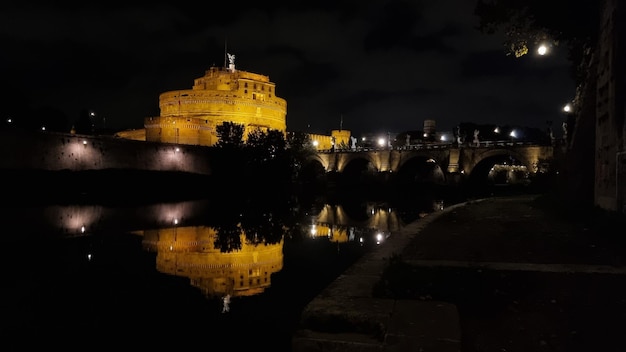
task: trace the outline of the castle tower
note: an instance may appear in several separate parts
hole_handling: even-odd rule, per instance
[[[212,146],[218,142],[216,127],[224,122],[230,122],[245,125],[244,140],[248,133],[258,128],[265,130],[270,129],[286,132],[286,101],[275,95],[275,84],[269,80],[268,76],[237,70],[234,61],[236,56],[228,54],[229,66],[223,68],[211,67],[203,77],[195,79],[192,89],[170,91],[161,94],[159,98],[160,116],[147,118],[143,121],[146,132],[146,141]]]

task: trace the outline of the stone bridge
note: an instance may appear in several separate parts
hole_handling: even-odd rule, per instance
[[[545,171],[549,168],[549,163],[552,159],[554,146],[548,145],[541,145],[524,142],[482,142],[478,145],[434,144],[427,144],[396,148],[366,149],[359,149],[328,151],[319,151],[310,161],[317,161],[326,172],[346,173],[358,169],[381,173],[401,173],[409,170],[413,173],[424,169],[424,165],[428,165],[432,177],[433,169],[442,179],[449,180],[451,175],[461,175],[465,178],[479,172],[484,178],[495,165],[505,165],[522,170],[530,175]]]

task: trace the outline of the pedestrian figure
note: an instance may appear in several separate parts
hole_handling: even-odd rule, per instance
[[[223,300],[223,306],[222,313],[226,313],[229,312],[230,308],[229,306],[230,302],[230,294],[226,294],[226,296],[224,296],[222,300]]]

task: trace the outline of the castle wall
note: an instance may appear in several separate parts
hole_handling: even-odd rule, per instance
[[[207,175],[211,175],[210,154],[210,148],[197,146],[155,143],[104,136],[93,136],[69,134],[42,132],[30,132],[13,129],[2,129],[0,133],[0,169],[15,170],[40,170],[57,171],[61,170],[80,171],[110,169],[125,169],[155,171],[176,171]]]

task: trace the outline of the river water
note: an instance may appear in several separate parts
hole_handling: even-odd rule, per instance
[[[331,202],[316,198],[305,202],[293,199],[277,208],[268,200],[228,202],[205,199],[163,203],[120,205],[92,204],[3,204],[1,218],[4,225],[2,265],[3,271],[2,328],[3,344],[11,350],[29,349],[45,340],[48,347],[77,348],[120,346],[195,348],[246,350],[253,348],[269,348],[274,351],[289,351],[291,334],[296,330],[300,312],[311,299],[365,253],[382,244],[400,228],[419,219],[420,213],[430,212],[444,205],[442,200],[425,198],[398,205],[380,201]]]

